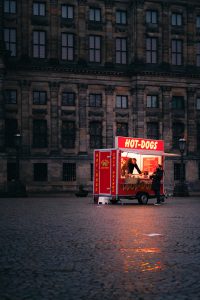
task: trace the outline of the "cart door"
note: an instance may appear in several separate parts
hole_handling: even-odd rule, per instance
[[[100,152],[99,167],[99,194],[106,194],[110,195],[111,189],[111,151],[109,150],[105,150],[107,151],[102,151]]]

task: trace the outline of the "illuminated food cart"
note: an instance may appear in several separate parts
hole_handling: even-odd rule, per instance
[[[164,170],[164,140],[156,140],[139,138],[125,137],[121,137],[117,136],[115,139],[115,148],[107,149],[98,149],[94,150],[94,173],[93,192],[94,202],[98,202],[99,197],[108,197],[111,202],[116,202],[123,198],[128,199],[137,199],[140,204],[147,204],[149,198],[154,198],[155,194],[151,187],[152,181],[151,176],[156,169],[159,163],[162,165]],[[123,166],[124,166],[129,158],[136,158],[138,167],[141,171],[140,175],[135,168],[132,173],[128,175]],[[161,197],[164,197],[164,177],[161,181],[161,186],[160,191]]]

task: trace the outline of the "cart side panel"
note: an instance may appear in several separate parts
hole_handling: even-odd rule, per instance
[[[110,195],[111,185],[111,151],[109,150],[107,151],[100,151],[99,164],[99,194]]]
[[[115,149],[114,148],[111,152],[111,192],[112,196],[116,196],[117,190],[117,180],[118,176],[117,171],[117,150]]]
[[[100,177],[99,170],[99,166],[100,156],[100,152],[99,150],[95,150],[94,153],[94,168],[93,172],[94,176],[93,181],[93,194],[94,194],[98,195],[99,193],[99,186],[100,188],[99,179],[99,175]]]

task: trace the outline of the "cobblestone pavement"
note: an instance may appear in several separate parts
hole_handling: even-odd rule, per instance
[[[91,197],[83,198],[67,197],[0,199],[0,300],[98,300],[187,299],[195,300],[200,298],[200,198],[196,197],[167,199],[166,203],[161,206],[154,206],[152,201],[147,205],[140,205],[136,203],[127,205],[94,205]]]

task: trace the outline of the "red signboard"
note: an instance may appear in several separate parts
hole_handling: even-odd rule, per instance
[[[97,194],[99,193],[99,161],[100,153],[99,151],[95,151],[94,164],[94,193]]]
[[[116,137],[115,140],[115,144],[116,148],[131,149],[143,150],[156,151],[164,151],[164,141],[162,140],[156,140],[139,138],[123,137]]]

